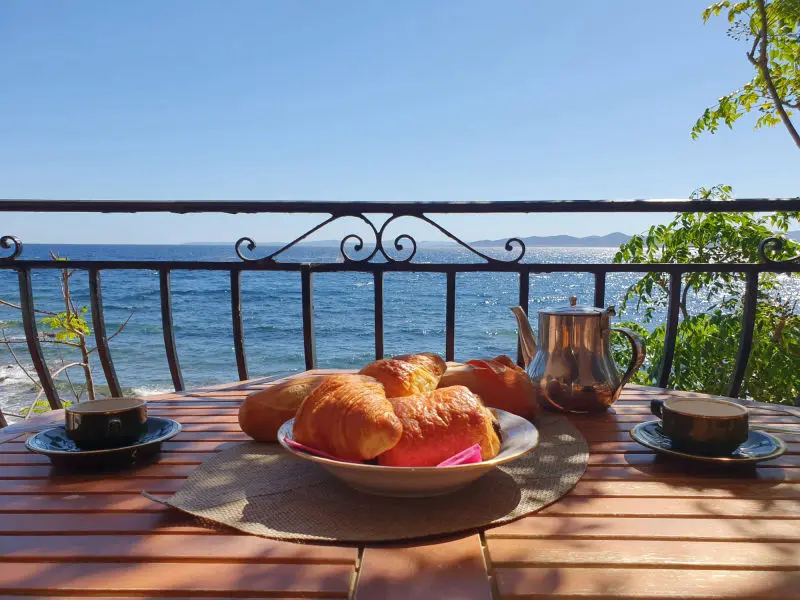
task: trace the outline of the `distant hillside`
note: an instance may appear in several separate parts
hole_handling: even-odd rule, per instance
[[[615,232],[601,236],[595,236],[578,237],[567,235],[541,236],[532,236],[521,238],[526,245],[530,247],[616,247],[630,240],[632,236],[619,232]],[[473,243],[474,246],[485,247],[504,245],[508,239],[501,239],[499,240],[481,240]]]
[[[539,236],[532,236],[521,238],[528,247],[617,247],[630,240],[632,236],[619,232],[614,232],[606,235],[579,237],[567,235]],[[303,241],[301,246],[310,247],[324,247],[339,246],[340,241],[333,240]],[[482,247],[504,246],[508,238],[494,240],[482,240],[471,242],[471,246]],[[419,247],[443,247],[456,246],[455,242],[449,241],[418,241]],[[218,245],[233,246],[233,242],[190,242],[183,245]],[[800,241],[800,230],[788,231],[787,238]],[[287,242],[262,242],[258,246],[282,246]]]

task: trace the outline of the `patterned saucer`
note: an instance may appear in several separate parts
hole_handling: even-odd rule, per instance
[[[66,434],[64,426],[59,426],[36,433],[27,439],[26,446],[30,451],[48,456],[54,466],[69,468],[87,467],[94,468],[120,468],[158,453],[162,442],[176,436],[181,430],[181,425],[173,420],[160,417],[148,417],[146,430],[135,443],[120,447],[88,450],[79,448]]]
[[[660,421],[656,420],[638,424],[629,432],[633,440],[659,453],[688,459],[721,464],[750,464],[775,458],[781,455],[787,450],[783,441],[768,433],[750,429],[748,439],[729,455],[715,456],[689,452],[685,450],[674,448],[672,440],[662,432]]]

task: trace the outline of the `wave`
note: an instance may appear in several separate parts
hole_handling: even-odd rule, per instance
[[[0,387],[6,388],[19,387],[33,387],[33,384],[20,366],[15,364],[8,364],[0,367]],[[29,369],[29,373],[33,371],[32,365]]]
[[[173,387],[154,385],[144,385],[131,388],[125,391],[134,396],[144,396],[142,397],[164,394],[175,392]]]

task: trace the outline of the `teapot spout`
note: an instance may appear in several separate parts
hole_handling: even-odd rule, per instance
[[[510,308],[516,318],[518,325],[520,343],[524,364],[527,369],[537,351],[537,347],[534,335],[526,313],[520,306]]]

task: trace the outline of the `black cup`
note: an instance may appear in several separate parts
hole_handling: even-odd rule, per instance
[[[745,407],[728,401],[703,398],[673,398],[665,400],[651,400],[651,412],[662,419],[662,432],[669,437],[676,448],[696,453],[720,456],[732,454],[749,436],[748,412]]]
[[[67,436],[81,448],[93,449],[121,447],[135,443],[147,429],[147,411],[146,402],[139,398],[107,398],[71,405],[65,409],[65,427]]]

